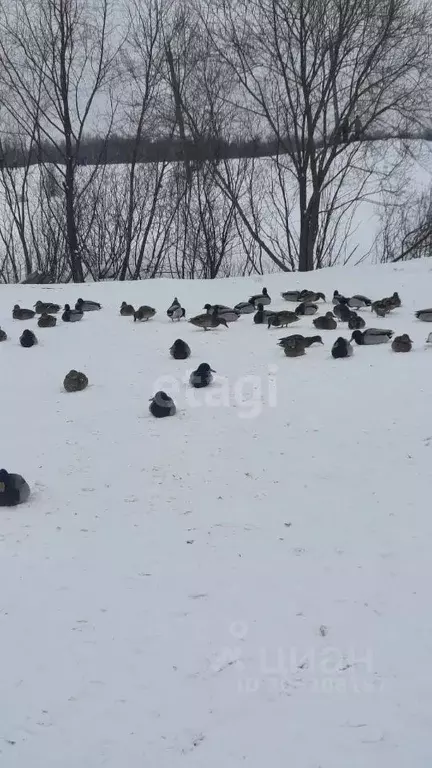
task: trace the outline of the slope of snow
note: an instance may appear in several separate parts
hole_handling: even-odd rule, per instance
[[[398,768],[430,765],[432,712],[430,599],[432,520],[430,511],[432,351],[423,344],[431,326],[414,320],[413,310],[432,305],[432,266],[426,261],[397,266],[332,269],[313,274],[210,282],[161,281],[57,287],[0,286],[0,324],[10,336],[1,346],[1,465],[25,475],[34,492],[27,506],[0,510],[0,646],[1,652],[0,757],[7,768],[138,768],[294,766],[298,768]],[[415,344],[412,354],[396,356],[388,346],[355,348],[354,358],[335,362],[330,355],[332,340],[348,331],[322,332],[324,347],[311,347],[303,358],[287,359],[276,345],[278,337],[294,332],[314,333],[311,317],[282,332],[254,325],[249,315],[229,327],[206,333],[186,323],[171,324],[164,312],[176,294],[191,317],[206,301],[233,304],[260,290],[265,283],[276,307],[294,308],[278,298],[280,291],[300,287],[370,294],[374,298],[399,290],[404,306],[382,321],[364,311],[371,325],[409,333]],[[12,305],[31,306],[38,299],[73,303],[79,294],[103,302],[103,311],[86,315],[81,323],[37,330],[40,346],[26,351],[17,344],[22,329],[37,324],[11,321]],[[179,410],[175,418],[156,421],[148,414],[148,399],[160,387],[173,393]],[[191,393],[187,385],[188,373],[205,360],[219,373],[211,389]],[[121,300],[156,306],[158,315],[145,325],[117,315]],[[70,367],[85,371],[91,383],[85,392],[66,395],[61,385]],[[193,348],[190,361],[172,361],[167,350],[179,335]]]

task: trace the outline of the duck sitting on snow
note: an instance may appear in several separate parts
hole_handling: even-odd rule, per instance
[[[43,312],[38,320],[38,327],[45,328],[51,327],[55,327],[57,322],[57,318],[51,315],[46,312]]]
[[[293,290],[292,291],[288,291],[284,292],[281,293],[281,296],[284,300],[297,303],[301,301],[303,297],[303,291]]]
[[[3,330],[2,330],[0,326],[0,342],[8,340],[7,339],[7,333]]]
[[[30,348],[36,345],[38,342],[37,338],[31,330],[27,329],[23,331],[23,332],[20,338],[20,343],[23,348]]]
[[[350,342],[342,337],[339,337],[333,345],[331,352],[333,359],[340,359],[348,357],[353,355],[353,348]]]
[[[72,369],[65,377],[63,384],[66,391],[70,393],[73,392],[83,391],[88,385],[88,380],[87,376],[83,373],[74,369]]]
[[[227,329],[228,327],[227,321],[223,317],[219,317],[216,310],[211,313],[209,313],[198,315],[190,319],[189,322],[197,327],[203,328],[206,331],[217,327],[220,325],[224,325]]]
[[[184,318],[186,313],[184,308],[181,305],[176,296],[167,311],[167,316],[171,318],[172,321],[179,321]]]
[[[356,313],[352,312],[350,317],[348,321],[348,326],[350,330],[356,330],[364,328],[366,325],[366,321],[360,316]]]
[[[392,308],[385,300],[380,300],[372,303],[371,307],[371,311],[376,313],[375,314],[379,317],[383,318],[391,312]]]
[[[69,304],[66,304],[62,316],[62,320],[65,322],[75,322],[80,321],[83,317],[84,312],[76,309],[71,309]]]
[[[291,323],[295,322],[299,320],[299,316],[295,312],[285,311],[276,312],[269,317],[267,322],[269,330],[272,326],[273,327],[281,328],[286,327]]]
[[[263,288],[263,290],[261,294],[254,295],[249,298],[249,303],[253,304],[255,306],[259,303],[263,304],[263,306],[269,305],[271,303],[271,299],[266,288]]]
[[[412,341],[407,333],[402,335],[395,337],[392,343],[392,350],[395,352],[402,353],[411,351],[412,347]]]
[[[60,305],[48,302],[45,303],[41,301],[37,301],[34,307],[37,314],[41,314],[45,313],[50,314],[55,314],[59,312],[61,308]]]
[[[368,297],[361,295],[357,294],[352,296],[348,299],[348,306],[354,309],[358,309],[367,307],[371,306],[372,302]]]
[[[318,310],[317,304],[308,301],[304,301],[299,304],[295,310],[295,313],[300,316],[311,315],[315,314]]]
[[[213,374],[215,372],[208,363],[201,363],[196,370],[191,373],[190,378],[190,383],[192,387],[197,388],[201,388],[209,386],[213,380],[212,372]]]
[[[176,407],[171,397],[163,391],[158,391],[150,400],[149,410],[152,415],[157,418],[161,418],[175,415],[176,411]]]
[[[14,506],[26,502],[30,495],[30,489],[27,483],[21,475],[14,473],[9,473],[4,469],[0,469],[0,506]]]
[[[249,301],[247,302],[241,302],[235,305],[234,310],[236,311],[240,314],[250,314],[256,311],[256,307],[254,303]]]
[[[19,304],[15,304],[13,310],[13,314],[12,312],[13,319],[21,320],[25,320],[32,319],[36,314],[33,310],[24,308],[20,308]]]
[[[93,301],[88,300],[84,300],[81,298],[79,298],[74,306],[76,310],[84,312],[97,311],[101,309],[101,304]]]
[[[282,346],[283,351],[287,357],[295,357],[304,355],[306,346],[304,337],[300,335],[294,335],[290,337],[286,337]]]
[[[254,316],[253,320],[255,324],[262,324],[268,321],[268,318],[275,313],[269,310],[264,310],[263,304],[259,303],[257,306],[257,311]]]
[[[388,343],[392,337],[394,332],[389,329],[368,328],[364,331],[357,330],[353,331],[351,339],[355,341],[357,345],[373,345],[385,343]]]
[[[432,308],[427,308],[429,309],[424,309],[420,310],[415,313],[416,318],[424,322],[432,322]]]
[[[347,304],[343,303],[339,303],[334,306],[333,312],[336,317],[338,317],[341,322],[348,322],[351,317],[353,313],[349,308]]]
[[[337,323],[332,312],[328,311],[324,316],[320,316],[314,319],[313,323],[316,328],[322,330],[333,330],[337,328]]]
[[[123,316],[133,316],[135,313],[134,307],[132,305],[128,304],[124,301],[123,301],[120,308],[120,315]]]
[[[142,305],[134,314],[134,322],[139,321],[147,321],[153,317],[156,313],[156,309],[146,305]]]
[[[326,301],[325,293],[305,290],[300,292],[300,300],[303,302],[316,302],[320,300],[324,302]]]
[[[190,356],[191,352],[190,348],[186,342],[181,339],[177,339],[173,344],[170,349],[170,353],[173,358],[179,360],[187,359]]]

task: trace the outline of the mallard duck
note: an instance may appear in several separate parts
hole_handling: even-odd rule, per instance
[[[171,318],[173,322],[175,320],[179,321],[184,318],[186,313],[184,308],[180,304],[176,296],[167,311],[167,316]]]
[[[341,322],[348,322],[351,317],[353,313],[345,303],[339,303],[334,306],[333,312],[336,317],[338,317]]]
[[[305,354],[305,349],[306,347],[304,338],[300,336],[294,335],[290,337],[286,337],[283,345],[281,345],[286,356],[289,357],[295,357],[300,356]]]
[[[139,321],[147,321],[153,317],[156,313],[156,309],[146,305],[142,305],[134,314],[134,322]]]
[[[333,294],[332,301],[333,305],[336,305],[340,303],[345,304],[347,304],[348,300],[348,298],[342,295],[336,290],[335,290]]]
[[[432,308],[428,308],[430,309],[423,309],[415,312],[415,314],[416,318],[424,322],[432,322]]]
[[[339,337],[335,342],[331,350],[332,357],[336,359],[341,358],[345,358],[353,355],[353,348],[350,342],[342,337]]]
[[[430,333],[429,334],[427,338],[426,341],[427,344],[432,344],[432,332]]]
[[[225,319],[227,323],[234,322],[239,319],[240,313],[234,309],[220,305],[214,305],[206,304],[203,308],[207,310],[207,314],[216,313],[217,316]]]
[[[348,321],[348,326],[350,330],[356,330],[364,328],[366,325],[366,321],[356,313],[352,312],[350,317]]]
[[[303,291],[294,290],[292,291],[281,292],[281,296],[284,300],[297,303],[301,301],[303,295]]]
[[[13,314],[12,312],[13,319],[21,320],[25,320],[32,319],[36,313],[32,310],[24,308],[20,308],[20,307],[17,303],[13,309]]]
[[[316,292],[308,290],[304,290],[300,292],[300,300],[307,303],[312,302],[316,302],[320,300],[325,302],[326,300],[325,294],[321,292]]]
[[[254,316],[253,320],[255,324],[262,324],[268,320],[268,318],[275,313],[269,310],[264,310],[263,306],[260,302],[257,306],[258,310]]]
[[[175,403],[169,395],[163,391],[158,391],[150,400],[150,404],[149,409],[152,415],[157,418],[161,418],[175,415],[176,411]]]
[[[267,321],[268,329],[275,327],[280,328],[287,327],[291,323],[295,322],[299,320],[299,316],[295,312],[285,311],[280,311],[270,315]]]
[[[333,330],[337,328],[337,323],[332,312],[328,311],[324,316],[320,316],[316,318],[312,321],[314,325],[317,329],[324,330]]]
[[[208,363],[201,363],[196,370],[191,373],[189,381],[192,387],[197,388],[202,388],[207,386],[211,384],[213,379],[212,373],[215,372]]]
[[[371,306],[372,302],[368,297],[361,295],[356,294],[352,296],[348,299],[348,306],[354,309],[358,309],[367,307]]]
[[[373,345],[385,343],[388,343],[394,333],[392,330],[386,329],[369,328],[364,331],[357,330],[353,331],[351,339],[355,341],[357,345]]]
[[[388,314],[389,314],[392,308],[386,301],[381,300],[372,303],[371,307],[371,311],[376,313],[377,316],[383,318]]]
[[[30,489],[28,484],[21,475],[14,473],[9,473],[4,469],[0,469],[0,506],[3,507],[15,506],[26,502],[30,495]]]
[[[7,333],[3,330],[2,330],[0,326],[0,342],[7,340]]]
[[[219,316],[215,310],[211,313],[208,313],[199,315],[189,320],[190,323],[205,330],[212,329],[222,325],[228,328],[227,322],[224,318]]]
[[[255,304],[248,301],[249,302],[239,302],[241,303],[235,305],[234,310],[238,312],[240,313],[238,314],[250,314],[256,311],[256,309]]]
[[[398,292],[394,292],[392,296],[387,299],[387,300],[392,307],[393,308],[397,308],[401,307],[401,300],[399,296]]]
[[[173,344],[170,349],[170,353],[173,358],[179,360],[187,359],[190,356],[191,352],[190,348],[187,343],[180,339],[177,339]]]
[[[83,317],[84,312],[76,309],[71,309],[69,304],[66,304],[62,316],[62,320],[65,322],[75,322],[80,321]]]
[[[93,301],[88,300],[84,300],[81,298],[79,298],[74,306],[76,310],[84,312],[97,311],[101,309],[101,304]]]
[[[75,392],[84,390],[88,385],[88,380],[87,376],[83,373],[73,369],[65,376],[64,383],[64,387],[67,392]]]
[[[292,334],[292,335],[279,339],[278,344],[280,347],[284,347],[286,344],[290,345],[294,342],[291,341],[294,340],[304,343],[305,348],[309,348],[312,344],[317,343],[323,344],[322,337],[318,335],[306,337],[300,334]]]
[[[38,320],[38,327],[45,328],[52,327],[56,326],[57,320],[57,318],[52,316],[45,312],[43,312]]]
[[[19,340],[22,347],[26,348],[30,348],[37,344],[38,342],[37,338],[31,330],[27,329],[23,331],[23,332]]]
[[[317,304],[306,301],[300,303],[295,310],[295,313],[300,316],[311,315],[315,314],[318,310]]]
[[[123,316],[133,316],[135,313],[134,307],[132,305],[128,304],[124,301],[123,301],[120,308],[120,315]]]
[[[46,303],[38,300],[34,306],[36,314],[44,314],[42,313],[51,314],[55,314],[59,312],[61,308],[60,305],[48,302]]]
[[[412,347],[412,341],[407,333],[402,335],[395,337],[392,342],[392,350],[395,352],[407,352],[411,351]]]
[[[259,303],[260,303],[264,306],[268,305],[271,303],[271,299],[268,293],[266,288],[263,288],[263,290],[261,294],[254,295],[249,298],[249,303],[253,304],[255,306]]]

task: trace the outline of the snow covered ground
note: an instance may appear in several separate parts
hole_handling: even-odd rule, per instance
[[[312,274],[207,282],[162,281],[58,287],[0,286],[0,324],[10,336],[0,347],[1,465],[24,475],[34,490],[29,504],[0,511],[0,760],[7,768],[175,768],[186,765],[204,768],[287,768],[417,768],[431,765],[432,688],[431,681],[432,621],[430,610],[432,523],[430,496],[432,473],[432,350],[423,344],[431,326],[415,320],[413,310],[432,305],[432,263],[424,261],[395,266],[340,268]],[[287,359],[276,345],[278,337],[294,332],[313,333],[311,317],[282,332],[253,325],[251,316],[207,334],[186,323],[172,324],[164,312],[176,294],[191,317],[207,302],[237,303],[265,286],[277,307],[294,308],[277,298],[284,289],[307,287],[326,292],[365,293],[376,298],[399,290],[404,306],[382,321],[365,311],[369,324],[411,334],[415,347],[409,355],[395,355],[388,346],[356,347],[353,359],[336,361],[329,356],[332,340],[348,331],[322,332],[325,346],[309,348],[303,358]],[[79,294],[103,302],[103,312],[86,315],[81,323],[37,330],[40,346],[24,351],[17,342],[23,328],[37,325],[11,320],[12,305],[31,306],[38,299],[74,303]],[[173,392],[179,411],[177,417],[158,421],[148,414],[148,399],[160,387]],[[191,393],[186,383],[189,372],[206,360],[220,375],[210,390]],[[121,300],[156,306],[158,315],[141,325],[117,314]],[[86,372],[92,385],[82,393],[66,395],[61,382],[71,367]],[[178,335],[191,344],[192,358],[173,362],[167,350]]]

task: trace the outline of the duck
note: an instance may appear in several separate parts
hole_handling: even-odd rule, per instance
[[[270,297],[266,288],[263,288],[263,290],[261,294],[254,295],[249,298],[249,303],[253,304],[254,306],[258,304],[259,303],[263,304],[263,306],[269,305],[271,302],[271,297]]]
[[[249,301],[247,302],[239,302],[241,303],[235,305],[234,310],[238,312],[240,313],[238,314],[250,314],[256,311],[256,307],[255,304]]]
[[[101,305],[100,303],[88,300],[84,300],[80,297],[75,304],[75,309],[84,312],[97,311],[101,309]]]
[[[428,308],[430,309],[423,309],[415,312],[415,314],[416,318],[424,322],[432,322],[432,308]]]
[[[56,326],[57,320],[57,318],[51,315],[46,312],[43,312],[39,318],[38,321],[38,327],[43,328],[53,327]]]
[[[227,322],[225,318],[221,317],[217,314],[217,311],[213,310],[213,312],[204,314],[198,315],[193,318],[189,320],[190,323],[205,330],[212,329],[222,325],[228,328]]]
[[[304,290],[300,292],[300,300],[303,302],[316,302],[320,300],[326,303],[326,298],[324,293],[320,292],[316,292],[308,290]]]
[[[278,345],[283,348],[286,344],[291,345],[293,342],[293,340],[300,341],[304,344],[305,348],[309,348],[312,344],[317,343],[323,344],[322,337],[318,335],[306,337],[300,334],[294,334],[282,338],[278,340]]]
[[[268,318],[275,313],[269,310],[264,310],[263,306],[260,302],[257,306],[258,310],[254,316],[253,320],[255,324],[262,324],[268,320]]]
[[[75,322],[80,321],[83,317],[84,312],[79,310],[71,309],[69,304],[65,304],[64,311],[62,315],[62,320],[65,322]]]
[[[189,381],[191,386],[195,388],[201,388],[209,386],[212,383],[213,379],[212,373],[216,373],[215,372],[208,363],[201,363],[196,370],[191,373]]]
[[[359,345],[373,345],[385,343],[388,343],[394,333],[392,330],[386,329],[369,328],[364,331],[356,330],[352,332],[351,340],[353,340]]]
[[[402,306],[401,300],[399,296],[398,292],[394,292],[392,296],[387,299],[392,308],[398,308]]]
[[[352,315],[352,313],[347,304],[343,303],[339,303],[334,306],[333,312],[336,317],[338,317],[341,322],[348,322]]]
[[[7,333],[3,330],[2,330],[0,326],[0,342],[6,341],[7,339]]]
[[[38,300],[34,306],[36,314],[44,314],[42,313],[51,314],[55,314],[59,312],[61,308],[60,305],[48,302],[46,303]]]
[[[289,291],[283,292],[282,291],[281,296],[284,300],[297,303],[301,301],[303,297],[304,291],[292,290],[294,291]]]
[[[348,326],[350,330],[356,330],[364,328],[366,325],[366,321],[360,316],[357,313],[353,312],[350,317],[348,321]]]
[[[175,415],[176,411],[175,403],[169,395],[163,391],[158,391],[150,400],[149,410],[152,415],[157,418],[161,418]]]
[[[223,317],[227,323],[234,322],[239,319],[240,313],[234,309],[220,305],[215,305],[205,304],[204,309],[206,309],[207,314],[215,313],[219,317]]]
[[[139,321],[147,321],[153,317],[156,313],[156,309],[146,305],[142,305],[138,310],[134,312],[134,322]]]
[[[31,330],[27,329],[23,331],[19,341],[22,347],[26,348],[30,348],[37,344],[38,342],[37,338]]]
[[[170,317],[172,321],[176,320],[179,321],[184,318],[186,313],[184,308],[181,305],[176,296],[167,311],[167,316]]]
[[[88,380],[87,376],[83,373],[72,369],[65,377],[63,384],[66,391],[70,393],[71,392],[76,392],[84,390],[88,385]]]
[[[301,302],[295,310],[295,313],[300,316],[311,315],[315,314],[318,310],[317,304],[306,301]]]
[[[348,299],[348,306],[354,309],[358,309],[367,307],[371,306],[372,302],[368,297],[361,295],[357,294],[352,296]]]
[[[128,304],[124,301],[123,301],[120,308],[120,315],[123,316],[133,316],[135,313],[134,307],[132,305]]]
[[[331,350],[331,354],[334,359],[345,358],[353,355],[353,348],[350,342],[346,339],[340,336],[334,343]]]
[[[427,338],[426,341],[427,344],[432,344],[432,332],[430,333],[429,334]]]
[[[12,315],[13,319],[22,320],[27,320],[31,319],[35,316],[36,312],[30,309],[22,308],[17,304],[15,304],[13,310]]]
[[[267,322],[269,330],[272,327],[287,327],[291,323],[295,322],[299,320],[299,316],[295,312],[285,311],[279,311],[269,316]]]
[[[412,341],[407,333],[402,335],[395,337],[392,342],[392,350],[395,352],[407,352],[411,351],[412,347]]]
[[[312,321],[314,326],[318,329],[323,330],[333,330],[337,328],[337,323],[332,312],[328,311],[324,316],[320,316],[316,318]]]
[[[304,338],[299,335],[292,335],[294,336],[288,337],[284,340],[284,344],[281,345],[284,352],[287,357],[295,357],[304,355],[306,346]]]
[[[190,356],[191,352],[190,348],[186,342],[181,339],[177,339],[173,344],[170,349],[170,353],[173,358],[179,360],[187,359]]]
[[[332,301],[333,305],[336,305],[340,303],[347,304],[348,300],[348,298],[342,295],[336,290],[335,290],[333,294]]]
[[[4,468],[0,470],[0,506],[5,507],[14,506],[26,502],[30,495],[30,488],[28,484],[20,474],[7,472]]]
[[[373,302],[371,306],[371,311],[376,313],[377,317],[385,318],[385,316],[391,312],[392,308],[389,304],[382,300],[378,300],[380,301]]]

